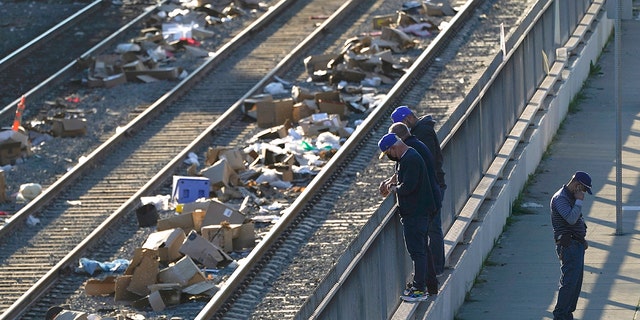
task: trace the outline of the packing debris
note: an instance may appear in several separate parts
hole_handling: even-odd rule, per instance
[[[201,160],[191,152],[183,163],[189,166],[188,175],[174,175],[171,195],[141,198],[142,205],[136,212],[140,227],[157,228],[135,252],[123,275],[114,275],[114,266],[125,266],[120,260],[109,263],[101,263],[82,258],[80,271],[106,270],[107,277],[89,279],[84,286],[88,295],[113,295],[116,302],[129,302],[134,308],[158,311],[194,299],[209,299],[217,292],[225,274],[230,274],[238,265],[237,260],[253,248],[258,238],[255,229],[276,222],[289,205],[287,197],[295,198],[330,159],[355,129],[348,124],[348,116],[353,113],[365,114],[378,106],[382,96],[376,87],[392,83],[404,73],[404,66],[411,63],[404,58],[396,59],[393,54],[405,52],[418,44],[412,37],[429,37],[438,31],[437,25],[423,16],[453,15],[456,11],[445,5],[426,2],[407,2],[397,13],[372,19],[374,32],[347,40],[340,53],[307,57],[304,62],[309,78],[307,83],[298,85],[280,78],[265,86],[264,92],[244,100],[242,112],[255,120],[262,130],[253,136],[244,148],[210,147]],[[177,78],[182,71],[170,68],[158,69],[160,65],[173,60],[180,51],[193,57],[205,57],[209,54],[198,48],[199,40],[213,35],[206,28],[247,12],[229,2],[224,8],[200,1],[193,12],[172,5],[157,13],[137,40],[117,46],[116,55],[98,56],[89,63],[86,82],[106,87],[126,81],[152,81]],[[170,207],[175,209],[174,215],[159,220],[158,210],[166,210]],[[52,306],[51,313],[88,314]],[[243,200],[239,206],[225,203],[235,199]],[[260,7],[254,1],[253,8]]]

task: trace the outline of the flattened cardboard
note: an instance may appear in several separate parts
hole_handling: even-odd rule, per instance
[[[135,81],[139,75],[145,75],[150,76],[157,79],[164,80],[173,80],[177,79],[182,71],[181,68],[171,67],[173,68],[160,68],[148,70],[125,71],[126,79],[128,81]]]
[[[215,293],[220,289],[212,282],[208,281],[204,281],[202,282],[196,283],[187,287],[182,289],[182,292],[187,294],[194,295],[198,295],[203,294],[206,292],[211,296],[215,295]]]
[[[158,220],[157,225],[157,230],[162,231],[177,228],[179,228],[186,232],[192,231],[194,227],[193,222],[193,218],[190,211],[189,213],[183,209],[183,213],[169,217],[164,219]]]
[[[85,292],[87,295],[94,296],[110,295],[115,293],[116,285],[116,276],[108,276],[103,279],[89,279],[85,284]]]
[[[120,73],[113,75],[109,76],[102,79],[103,84],[105,88],[111,88],[118,85],[126,83],[127,81],[126,77],[124,73]]]
[[[195,231],[191,231],[180,249],[182,253],[201,263],[206,267],[211,268],[218,268],[223,267],[234,260],[230,257],[220,248],[211,243],[199,235]]]
[[[172,262],[179,259],[183,256],[178,250],[186,238],[184,231],[180,228],[173,228],[171,229],[155,232],[149,235],[142,247],[144,249],[148,249],[157,250],[161,262]]]

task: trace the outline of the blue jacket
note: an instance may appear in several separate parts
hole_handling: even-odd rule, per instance
[[[433,193],[427,172],[426,166],[424,161],[417,151],[409,147],[400,160],[397,167],[398,183],[396,193],[400,216],[421,215],[431,216],[438,212],[437,203],[433,196]]]
[[[435,124],[435,119],[434,121],[430,114],[419,119],[410,131],[414,135],[428,147],[434,157],[437,182],[442,190],[446,189],[446,184],[444,178],[445,174],[443,170],[443,158],[439,140],[434,128]]]
[[[442,206],[441,191],[437,181],[435,169],[435,161],[432,154],[427,146],[416,137],[412,135],[407,137],[403,142],[417,151],[423,159],[426,165],[427,171],[429,178],[434,198],[436,200],[436,204],[439,210]]]

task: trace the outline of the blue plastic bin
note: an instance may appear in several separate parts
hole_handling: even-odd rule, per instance
[[[193,202],[200,198],[209,198],[210,190],[210,180],[205,177],[181,176],[173,176],[173,184],[172,199],[178,203],[186,203]]]

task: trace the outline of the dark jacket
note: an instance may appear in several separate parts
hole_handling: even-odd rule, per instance
[[[442,207],[441,191],[437,181],[435,169],[435,161],[433,156],[428,147],[415,136],[411,135],[412,136],[407,137],[403,142],[417,151],[423,159],[425,163],[430,182],[433,195],[437,205],[438,209]]]
[[[430,114],[419,119],[417,123],[411,129],[411,134],[413,134],[429,148],[434,157],[435,163],[435,170],[438,184],[442,190],[446,189],[446,184],[444,178],[445,174],[443,170],[443,159],[442,152],[438,138],[434,128],[436,121],[434,121]]]
[[[436,213],[438,209],[434,198],[426,168],[425,162],[416,150],[409,147],[400,160],[397,168],[398,182],[396,193],[399,210],[401,216],[419,215],[432,215]]]

